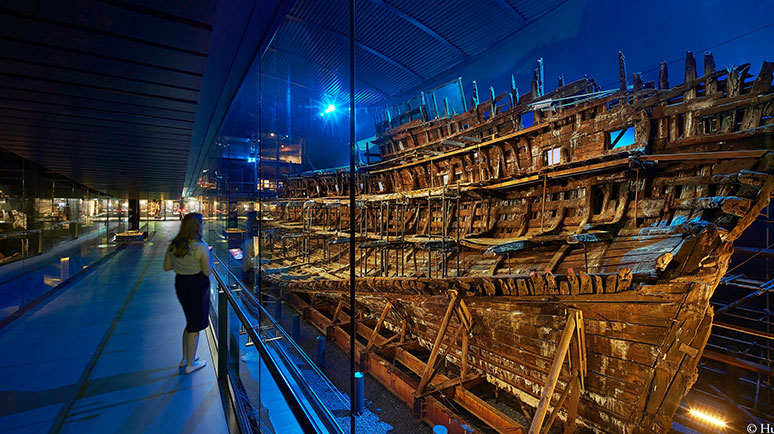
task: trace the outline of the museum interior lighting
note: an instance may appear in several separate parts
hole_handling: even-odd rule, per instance
[[[692,408],[689,412],[691,416],[699,421],[719,428],[723,428],[727,427],[727,423],[723,420],[704,411]]]

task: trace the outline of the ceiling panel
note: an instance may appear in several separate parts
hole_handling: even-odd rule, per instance
[[[565,2],[561,0],[543,2],[535,0],[485,0],[473,2],[465,0],[432,1],[394,0],[364,0],[356,2],[356,74],[359,87],[365,87],[360,104],[372,105],[415,86],[456,66],[510,36]],[[349,31],[348,1],[340,0],[322,2],[311,0],[298,0],[294,4],[279,29],[264,59],[264,74],[275,75],[283,67],[273,60],[276,55],[294,56],[297,61],[320,65],[332,71],[347,72],[349,67],[348,39]],[[349,101],[347,75],[334,76],[328,73],[310,76],[307,68],[295,68],[290,71],[289,81],[301,84],[311,92],[326,92],[340,101]],[[312,98],[320,98],[319,93]]]
[[[209,0],[182,2],[150,2],[139,0],[42,0],[34,1],[5,1],[0,8],[0,146],[90,187],[115,195],[160,194],[173,197],[181,195],[190,147],[192,131],[207,59],[215,5]]]
[[[381,107],[389,100],[459,66],[518,32],[567,0],[538,1],[534,0],[429,0],[425,1],[403,0],[360,0],[356,2],[355,59],[357,104],[365,108]],[[292,108],[298,117],[316,113],[321,100],[331,100],[346,104],[349,100],[349,13],[347,0],[297,0],[285,17],[263,58],[262,70],[264,102],[279,100],[275,105],[265,104],[266,117],[279,120],[275,126],[278,130],[301,135],[302,131],[289,131],[282,121],[285,116],[285,88],[292,87],[293,95]],[[240,116],[249,117],[249,113],[239,113],[240,105],[235,104],[230,115],[234,124],[241,123],[232,119]],[[275,106],[283,111],[274,114]],[[243,86],[254,86],[246,80]]]

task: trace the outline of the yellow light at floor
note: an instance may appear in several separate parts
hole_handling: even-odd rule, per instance
[[[694,409],[690,409],[689,412],[694,418],[704,423],[712,425],[723,428],[727,427],[727,423],[724,421],[712,415],[700,410]]]

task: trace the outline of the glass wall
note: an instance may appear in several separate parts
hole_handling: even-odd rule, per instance
[[[115,248],[112,239],[114,233],[126,231],[126,204],[48,171],[37,165],[8,152],[0,151],[0,325],[27,309],[60,284],[103,257]]]
[[[305,323],[300,334],[293,330],[293,317],[298,315],[282,300],[278,289],[258,285],[255,264],[268,263],[282,257],[278,236],[270,235],[278,243],[262,241],[258,235],[258,222],[261,218],[264,237],[271,232],[271,211],[286,177],[315,169],[308,163],[307,152],[317,153],[332,149],[347,162],[349,129],[349,50],[347,42],[348,3],[338,1],[327,4],[328,14],[341,17],[342,29],[337,29],[334,37],[311,24],[305,24],[294,18],[285,21],[271,43],[255,61],[240,88],[209,152],[208,161],[201,171],[194,197],[198,210],[204,215],[206,240],[219,260],[218,266],[228,270],[241,281],[230,281],[229,286],[243,285],[248,291],[235,292],[253,324],[270,344],[271,353],[283,356],[300,368],[301,377],[297,381],[306,383],[328,406],[345,432],[349,432],[349,360],[342,351],[335,355],[337,362],[328,372],[315,364],[315,346],[321,334]],[[247,336],[239,331],[239,320],[229,311],[230,342],[229,349],[229,372],[242,388],[237,404],[245,414],[253,415],[250,423],[266,432],[283,432],[282,412],[287,410],[272,398],[271,387],[266,386],[265,361],[258,357],[253,346],[247,346]],[[287,10],[291,16],[304,15],[307,2],[296,2]],[[311,64],[304,60],[322,52],[333,59]],[[374,418],[362,419],[363,429],[357,432],[373,432]],[[288,46],[292,36],[308,39],[308,43],[298,47]],[[265,306],[273,306],[270,314],[256,308],[259,292]],[[290,77],[300,76],[316,84],[314,90]],[[249,252],[261,250],[260,259],[252,258]],[[272,331],[272,327],[281,327],[283,331]],[[327,377],[334,372],[336,382]]]
[[[420,344],[412,354],[429,363],[427,343],[439,332],[426,324],[409,326],[413,318],[402,318],[384,294],[360,294],[361,303],[349,306],[350,270],[361,280],[405,276],[428,279],[484,273],[497,274],[499,260],[478,270],[460,246],[460,233],[483,235],[492,231],[484,201],[460,205],[461,185],[526,174],[519,145],[504,151],[498,144],[485,153],[472,148],[542,123],[578,102],[620,91],[620,72],[636,73],[648,89],[667,65],[679,76],[686,49],[699,53],[711,46],[724,66],[754,61],[751,71],[759,70],[761,55],[740,56],[739,44],[761,47],[773,28],[765,23],[713,26],[714,19],[697,20],[659,35],[659,41],[609,38],[611,28],[623,31],[634,21],[644,27],[663,21],[663,9],[680,16],[686,6],[708,19],[711,9],[659,1],[660,6],[632,15],[629,5],[606,5],[613,16],[627,18],[615,21],[597,14],[596,3],[551,1],[515,7],[513,2],[465,2],[355,1],[353,18],[348,1],[288,1],[277,30],[248,71],[213,142],[194,188],[181,206],[204,213],[206,237],[226,275],[237,276],[229,281],[260,335],[288,354],[300,349],[315,366],[303,380],[318,387],[342,427],[350,428],[349,399],[351,380],[348,319],[354,316],[372,335],[358,330],[357,338],[364,347],[373,341],[403,340],[407,327]],[[239,407],[267,432],[278,431],[277,410],[259,388],[263,359],[256,357],[235,317],[230,316],[229,373],[240,381]],[[357,432],[384,432],[389,424],[395,432],[428,432],[427,426],[405,422],[416,419],[406,396],[390,403],[390,415],[366,411],[356,418]],[[552,147],[538,167],[567,162],[558,148]],[[432,162],[437,156],[465,149],[464,158],[445,165]],[[360,194],[355,206],[356,235],[350,236],[350,190]],[[391,368],[411,378],[406,387],[426,374],[393,363]],[[464,371],[444,362],[449,378],[465,378]],[[360,180],[350,189],[352,151]],[[301,311],[316,318],[301,322],[299,334],[292,329]],[[531,137],[524,133],[526,162],[532,163]],[[410,164],[425,160],[409,171],[390,171],[397,164]],[[301,280],[308,288],[297,285],[283,291],[283,280]],[[398,190],[397,185],[418,194],[382,194]],[[484,213],[488,222],[480,228],[473,223]],[[356,243],[354,265],[350,265],[350,247]],[[354,18],[354,45],[351,49],[350,22]],[[487,383],[483,396],[493,389],[496,398],[499,389]],[[268,334],[278,325],[290,333]],[[518,407],[508,404],[497,407],[509,411]],[[386,390],[368,396],[392,396]],[[483,169],[494,162],[493,175]],[[378,285],[362,284],[363,292]],[[366,384],[379,383],[366,375]],[[508,164],[517,168],[505,175]],[[505,265],[510,276],[510,255]]]
[[[354,90],[350,87],[349,1],[326,2],[321,16],[320,3],[299,0],[289,6],[279,30],[249,70],[209,151],[209,155],[190,198],[204,215],[206,240],[212,247],[224,276],[237,276],[227,282],[230,288],[247,290],[234,292],[250,321],[280,365],[290,359],[299,370],[297,384],[310,388],[322,401],[344,432],[351,432],[352,356],[343,348],[349,340],[332,340],[310,323],[301,320],[298,309],[291,306],[291,295],[259,278],[261,264],[266,270],[291,269],[326,261],[344,277],[349,259],[347,205],[352,122],[356,120],[357,165],[368,163],[367,145],[375,133],[375,113],[383,111],[369,107],[386,93],[368,80],[356,81]],[[249,423],[267,432],[282,432],[282,411],[287,411],[272,398],[271,387],[266,386],[265,361],[255,352],[233,311],[229,310],[229,373],[241,389],[236,403],[244,414],[252,415]],[[287,176],[312,175],[319,170],[337,174],[339,181],[327,187],[335,191],[343,207],[330,206],[328,225],[287,230],[274,210],[278,202],[294,201],[300,214],[313,193],[290,198],[285,190]],[[354,416],[356,432],[430,432],[426,424],[413,422],[412,411],[367,374],[365,379],[374,407]],[[372,61],[359,44],[355,52],[355,64]],[[372,11],[373,5],[358,1],[363,20]],[[360,315],[345,302],[340,315]],[[389,415],[378,413],[378,405],[393,408]],[[319,301],[335,306],[339,298],[326,298]],[[446,99],[446,88],[438,88],[437,94]],[[375,315],[366,311],[368,321]],[[460,89],[455,80],[453,90]]]

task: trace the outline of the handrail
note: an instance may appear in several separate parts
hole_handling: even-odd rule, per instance
[[[274,362],[266,346],[247,317],[241,306],[236,301],[229,287],[224,282],[218,271],[213,268],[212,272],[218,284],[219,294],[225,295],[225,299],[218,296],[219,310],[218,308],[219,323],[222,314],[227,309],[222,309],[227,301],[230,304],[264,362],[267,369],[272,377],[299,425],[305,433],[317,433],[321,434],[330,432],[341,433],[341,429],[327,410],[322,415],[318,414],[320,422],[325,426],[319,426],[315,417],[306,406],[302,404],[303,399],[295,389],[291,386],[290,381]],[[227,355],[226,353],[227,343],[218,338],[219,366],[226,366]],[[246,290],[239,280],[235,279],[244,291]],[[233,273],[226,268],[227,272],[233,277]],[[320,402],[317,407],[325,408]],[[229,376],[227,367],[224,372]],[[217,256],[213,255],[219,261],[223,263]],[[223,336],[219,327],[219,335]],[[221,376],[220,368],[217,375]]]
[[[312,360],[309,356],[283,328],[277,322],[258,300],[253,293],[248,290],[244,285],[228,267],[224,267],[229,274],[241,288],[243,294],[246,294],[255,303],[255,307],[261,310],[261,314],[270,319],[275,324],[275,330],[279,331],[290,345],[296,350],[313,371],[320,376],[322,380],[326,382],[332,389],[336,389],[336,387]],[[265,293],[261,295],[278,300],[279,298],[270,294]],[[222,262],[219,257],[214,254],[212,255]]]

